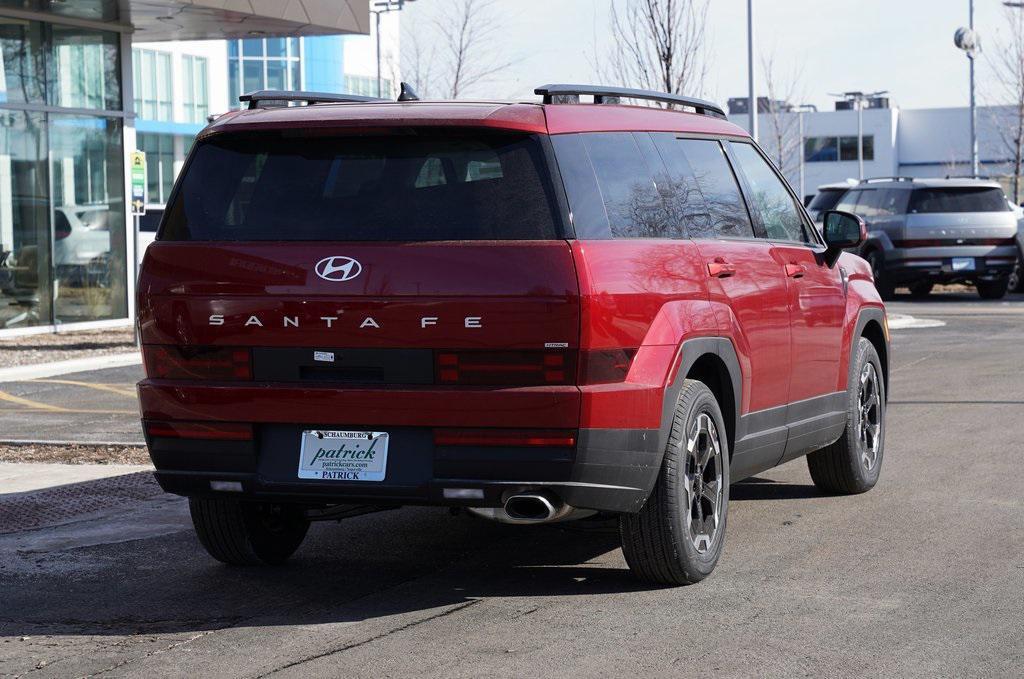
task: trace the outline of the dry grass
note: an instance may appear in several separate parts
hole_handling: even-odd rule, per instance
[[[145,447],[86,445],[74,445],[0,444],[0,462],[20,462],[70,464],[127,464],[150,465],[151,460]]]

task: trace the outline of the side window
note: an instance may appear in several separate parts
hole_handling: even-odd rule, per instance
[[[664,237],[663,224],[664,214],[660,198],[657,193],[652,172],[644,159],[636,140],[630,132],[616,133],[587,133],[582,136],[600,188],[612,236],[618,238],[643,237]]]
[[[879,215],[882,191],[877,189],[866,189],[862,191],[857,203],[856,213],[863,217],[875,217]]]
[[[673,133],[652,133],[651,137],[664,164],[666,172],[664,176],[656,177],[657,185],[665,205],[669,220],[678,225],[680,234],[687,232],[695,237],[706,237],[710,232],[710,215],[708,207],[700,190],[694,171],[687,158],[682,144]]]
[[[721,146],[717,140],[681,139],[674,141],[682,151],[683,159],[690,170],[705,204],[708,214],[706,220],[695,220],[690,226],[690,236],[696,238],[714,238],[719,237],[752,238],[755,234],[734,174]],[[666,161],[670,168],[678,162]]]
[[[599,185],[580,134],[562,134],[550,136],[557,161],[559,172],[567,195],[576,239],[607,239],[611,237],[609,224]]]
[[[809,242],[809,238],[805,231],[800,211],[786,187],[766,161],[751,144],[734,142],[730,142],[734,154],[750,188],[750,197],[751,209],[759,215],[769,239]]]
[[[857,203],[862,192],[862,190],[857,189],[847,191],[845,195],[840,200],[833,209],[847,212],[856,213],[856,209]]]

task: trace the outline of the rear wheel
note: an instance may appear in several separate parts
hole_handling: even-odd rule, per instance
[[[190,512],[198,538],[208,553],[214,558],[227,564],[236,565],[280,564],[287,560],[302,543],[309,526],[300,509],[292,506],[242,502],[238,500],[223,498],[189,498]]]
[[[928,296],[934,287],[934,284],[930,282],[919,282],[909,286],[910,291],[912,296],[916,298],[924,298]]]
[[[993,281],[978,281],[976,285],[979,296],[983,299],[1001,299],[1006,295],[1008,288],[1008,279],[1001,279]]]
[[[875,286],[882,300],[889,300],[893,299],[895,292],[895,287],[887,278],[884,267],[884,258],[882,254],[879,250],[873,250],[867,253],[866,258],[871,267]]]
[[[885,385],[880,361],[874,346],[862,336],[858,341],[848,387],[847,420],[843,434],[836,442],[825,448],[812,453],[807,458],[809,471],[815,485],[822,491],[839,494],[853,494],[865,492],[875,485],[879,477],[884,449],[885,421]]]
[[[624,555],[631,570],[641,580],[660,584],[681,585],[696,583],[711,573],[718,561],[724,545],[729,489],[729,457],[725,426],[718,403],[709,388],[699,381],[686,380],[678,399],[669,440],[658,479],[650,497],[639,513],[621,516],[620,533]]]
[[[1021,270],[1024,265],[1020,257],[1018,257],[1017,261],[1010,275],[1008,282],[1008,290],[1011,292],[1020,292],[1024,291],[1024,271]]]

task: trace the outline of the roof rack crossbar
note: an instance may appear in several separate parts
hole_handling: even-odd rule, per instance
[[[243,103],[248,102],[248,109],[260,108],[260,104],[264,102],[303,102],[308,104],[325,103],[347,103],[376,102],[387,101],[381,98],[357,95],[299,91],[271,90],[261,90],[241,95],[238,100]]]
[[[543,96],[543,103],[548,104],[554,103],[555,97],[569,95],[592,95],[596,104],[604,103],[605,99],[625,98],[649,100],[693,108],[696,113],[722,118],[726,117],[724,110],[715,103],[697,98],[649,90],[645,90],[611,86],[602,86],[567,84],[548,84],[534,89],[535,94]]]

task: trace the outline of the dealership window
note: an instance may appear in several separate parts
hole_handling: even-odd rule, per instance
[[[172,79],[171,54],[154,50],[133,49],[133,79],[136,113],[141,119],[173,122],[172,105]]]
[[[228,41],[228,65],[230,106],[236,109],[238,105],[238,97],[242,94],[262,89],[301,90],[301,66],[300,43],[298,38],[251,38]]]
[[[390,79],[382,78],[381,83],[381,93],[378,95],[377,88],[377,79],[373,76],[344,75],[344,88],[346,94],[352,94],[364,96],[378,96],[385,98],[393,98],[392,89],[392,82]]]
[[[824,137],[809,137],[804,139],[804,162],[857,161],[857,136],[826,136]],[[869,161],[874,159],[874,152],[873,135],[863,135],[863,159]]]
[[[174,169],[174,136],[169,134],[140,133],[137,136],[137,148],[146,153],[147,167],[147,202],[151,204],[165,204],[172,188],[175,176]]]
[[[182,60],[184,117],[186,122],[205,124],[209,111],[209,101],[207,91],[207,58],[189,55],[183,55]]]

